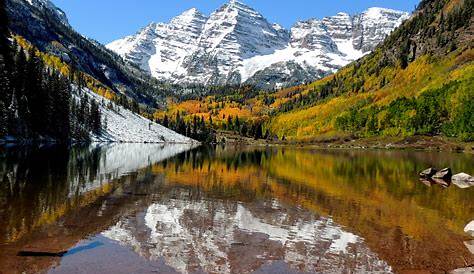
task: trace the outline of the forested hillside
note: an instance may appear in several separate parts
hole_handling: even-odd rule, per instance
[[[13,44],[9,40],[10,35],[7,27],[7,19],[4,5],[1,9],[1,40],[0,65],[1,69],[0,94],[0,138],[15,139],[32,139],[53,140],[61,142],[65,142],[70,140],[85,141],[89,139],[89,132],[100,133],[102,125],[102,120],[98,105],[95,101],[89,100],[85,97],[74,98],[71,89],[72,79],[65,76],[53,67],[46,65],[39,52],[32,47],[27,51],[16,42],[17,40],[12,37]]]
[[[430,0],[421,2],[415,14],[382,43],[372,54],[350,65],[334,75],[305,87],[299,98],[292,100],[285,109],[269,122],[269,129],[281,135],[285,135],[293,139],[305,139],[325,134],[331,135],[340,132],[347,132],[363,137],[376,136],[444,135],[470,141],[474,140],[474,92],[473,9],[474,1],[470,0]]]

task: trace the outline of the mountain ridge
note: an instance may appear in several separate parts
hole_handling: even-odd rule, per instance
[[[289,30],[269,21],[257,11],[239,1],[230,1],[219,8],[208,17],[194,8],[186,11],[166,23],[152,23],[135,34],[109,43],[106,47],[114,51],[127,60],[138,65],[157,79],[175,83],[218,85],[239,84],[249,82],[261,82],[260,79],[251,79],[254,75],[266,69],[275,70],[274,74],[263,73],[272,83],[265,82],[262,88],[298,84],[319,78],[335,71],[344,65],[361,57],[372,50],[396,27],[409,17],[409,13],[383,8],[371,8],[361,14],[351,15],[343,13],[321,19],[310,19],[298,22]],[[179,55],[174,54],[176,47],[162,42],[183,39],[188,36],[198,37],[189,43],[193,45]],[[188,27],[193,31],[178,33],[173,30],[174,20],[183,16],[200,19],[196,21],[190,20]],[[165,36],[144,37],[144,30],[148,30],[156,25],[168,29]],[[285,81],[275,74],[281,74],[285,77],[292,76],[284,71],[295,66],[302,76],[292,81]]]

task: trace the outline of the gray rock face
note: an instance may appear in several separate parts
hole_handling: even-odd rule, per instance
[[[328,52],[338,52],[338,48],[336,44],[328,31],[327,32],[326,26],[323,22],[316,20],[309,20],[307,21],[299,22],[292,28],[291,45],[296,48],[312,50],[320,50]]]
[[[372,51],[375,47],[389,35],[391,31],[402,23],[402,21],[408,18],[406,14],[402,14],[385,9],[375,8],[371,8],[366,11],[353,17],[353,42],[354,48],[366,52]]]
[[[48,12],[50,16],[56,17],[54,18],[59,21],[63,24],[69,26],[69,23],[66,14],[60,9],[53,4],[48,0],[23,0],[27,3],[24,4],[28,4],[43,11],[44,12]]]
[[[326,27],[327,31],[332,38],[336,39],[349,40],[353,38],[354,19],[349,14],[341,12],[334,16],[323,18],[322,22]]]
[[[232,0],[207,17],[194,9],[190,10],[175,18],[169,24],[152,24],[133,35],[113,42],[106,46],[150,73],[158,79],[176,83],[193,83],[213,85],[251,83],[267,78],[271,80],[269,85],[263,84],[269,88],[311,81],[336,70],[372,50],[396,27],[404,20],[408,18],[408,13],[380,8],[372,8],[361,14],[353,16],[343,13],[320,20],[312,19],[296,23],[289,32],[277,24],[272,24],[259,13],[248,6],[236,0]]]
[[[302,83],[310,79],[320,78],[325,75],[325,71],[318,70],[312,67],[304,67],[298,63],[289,61],[290,62],[283,62],[274,64],[269,67],[257,72],[254,76],[249,79],[246,83],[254,86],[261,89],[270,89],[274,87],[279,87],[282,82],[287,83]]]
[[[287,44],[289,34],[271,24],[261,15],[254,10],[237,1],[232,1],[213,12],[202,29],[197,48],[184,63],[185,76],[192,82],[204,80],[207,84],[221,85],[231,83],[231,79],[238,79],[232,76],[236,67],[243,59],[251,58],[255,56],[269,54],[278,49],[283,49]]]

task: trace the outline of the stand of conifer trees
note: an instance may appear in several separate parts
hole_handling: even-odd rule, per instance
[[[188,122],[183,119],[181,114],[178,112],[173,122],[166,115],[162,121],[157,121],[164,126],[173,130],[183,135],[199,141],[205,143],[216,143],[216,133],[212,125],[212,120],[208,125],[202,116],[201,118],[194,116],[192,121]]]
[[[88,141],[90,132],[99,134],[101,130],[101,115],[99,107],[95,101],[88,99],[86,95],[82,96],[73,96],[69,79],[53,69],[46,67],[42,59],[36,55],[34,49],[26,52],[14,42],[10,42],[9,38],[8,23],[4,5],[4,1],[0,0],[0,140],[9,137],[13,140],[52,140],[64,143],[72,141]]]

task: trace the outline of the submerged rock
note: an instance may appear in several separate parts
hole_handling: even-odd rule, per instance
[[[461,274],[474,273],[474,267],[468,267],[466,268],[462,268],[454,270],[449,273],[453,274]]]
[[[469,224],[468,223],[464,229],[464,233],[465,232],[471,236],[474,237],[474,221],[471,221]]]
[[[464,189],[474,186],[474,183],[472,183],[464,181],[452,181],[453,184],[462,189]]]
[[[445,188],[449,187],[451,184],[451,182],[449,181],[447,181],[443,179],[439,179],[433,178],[432,180],[434,183],[439,185]]]
[[[451,183],[452,182],[441,179],[425,178],[424,178],[423,177],[419,179],[420,182],[429,187],[433,187],[431,186],[437,185],[441,187],[446,188],[450,187]]]
[[[435,179],[451,180],[452,174],[452,172],[450,168],[445,168],[435,173],[432,177]]]
[[[434,176],[437,172],[438,171],[434,168],[430,168],[425,170],[421,172],[420,173],[420,177],[426,178],[430,178]]]
[[[425,179],[424,178],[420,178],[420,182],[429,187],[431,187],[432,186],[434,182],[430,179],[429,178]]]

